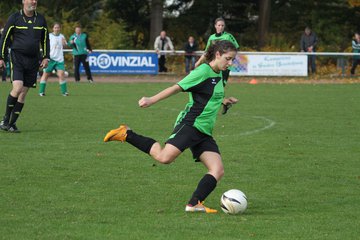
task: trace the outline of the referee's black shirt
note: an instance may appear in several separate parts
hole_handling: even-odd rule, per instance
[[[48,30],[46,21],[44,17],[36,12],[34,12],[34,16],[28,17],[20,10],[10,16],[4,28],[3,34],[0,41],[0,59],[4,59],[5,55],[7,52],[7,47],[16,52],[31,57],[38,57],[40,50],[40,44],[43,51],[42,54],[42,58],[49,58],[50,47]]]

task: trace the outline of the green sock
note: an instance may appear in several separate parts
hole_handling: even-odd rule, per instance
[[[67,93],[67,85],[66,80],[62,80],[61,82],[60,80],[60,85],[61,93],[63,94]]]
[[[46,83],[46,81],[40,81],[39,93],[45,93]]]

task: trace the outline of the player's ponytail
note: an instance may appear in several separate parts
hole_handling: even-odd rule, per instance
[[[233,43],[227,40],[222,40],[218,41],[215,41],[207,50],[205,54],[205,58],[208,63],[215,59],[216,52],[219,52],[220,54],[221,55],[225,53],[230,52],[232,51],[237,52],[237,50]]]

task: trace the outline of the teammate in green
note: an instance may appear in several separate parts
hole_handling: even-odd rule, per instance
[[[214,127],[219,110],[222,105],[235,104],[238,100],[235,97],[225,98],[224,89],[226,82],[223,78],[222,71],[227,69],[231,64],[236,55],[236,47],[229,41],[218,41],[209,47],[205,55],[206,62],[194,70],[178,83],[166,89],[151,97],[144,97],[139,100],[139,106],[145,108],[180,92],[189,92],[189,101],[183,111],[178,115],[173,132],[166,142],[164,148],[154,139],[140,135],[131,130],[127,125],[122,125],[118,128],[108,132],[104,139],[104,142],[115,141],[127,142],[149,155],[159,162],[164,164],[168,164],[174,161],[185,149],[190,148],[195,160],[203,163],[208,171],[199,182],[197,187],[185,208],[185,212],[196,212],[215,213],[218,211],[204,206],[203,202],[214,189],[223,175],[224,171],[222,160],[218,146],[212,136],[212,132]]]
[[[53,23],[53,32],[49,34],[50,44],[50,60],[47,68],[43,68],[43,74],[40,81],[39,96],[45,96],[45,92],[47,80],[50,75],[51,75],[52,71],[56,70],[57,75],[59,79],[59,83],[61,92],[63,96],[68,96],[67,87],[67,83],[65,79],[65,67],[64,60],[63,47],[67,45],[66,39],[65,39],[64,35],[60,33],[61,27],[60,23]]]
[[[221,40],[227,40],[233,43],[237,50],[238,48],[239,50],[239,45],[233,35],[229,33],[224,31],[225,29],[225,20],[222,18],[218,18],[215,20],[215,24],[214,26],[216,30],[216,33],[212,34],[209,38],[206,46],[205,51],[215,42]],[[202,55],[199,59],[195,64],[195,68],[202,64],[205,60],[205,55]],[[226,69],[224,73],[224,77],[227,81],[229,74],[230,70]]]

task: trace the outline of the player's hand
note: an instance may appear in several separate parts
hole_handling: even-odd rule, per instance
[[[228,97],[230,98],[226,98],[223,100],[223,104],[225,105],[232,104],[236,104],[238,101],[239,100],[233,97]]]
[[[238,101],[239,100],[233,97],[228,97],[230,98],[226,98],[224,99],[222,105],[223,103],[223,109],[222,114],[226,114],[229,109],[230,107],[231,109],[232,105],[237,103]]]
[[[48,65],[49,59],[45,59],[47,58],[43,59],[40,65],[41,68],[46,68]]]
[[[153,103],[152,99],[149,97],[143,97],[138,101],[139,107],[145,108],[151,106]]]

